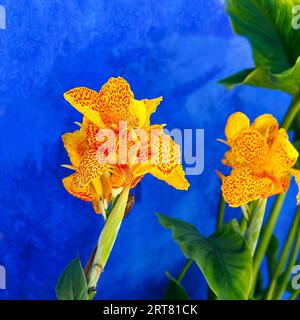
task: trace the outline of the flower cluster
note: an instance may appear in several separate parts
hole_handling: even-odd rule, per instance
[[[62,180],[67,191],[82,200],[92,202],[94,209],[96,213],[104,212],[114,195],[120,193],[127,184],[133,189],[147,172],[178,189],[184,190],[188,189],[189,185],[180,162],[180,149],[171,138],[163,132],[163,125],[150,125],[150,118],[163,98],[136,100],[128,84],[122,77],[110,79],[98,92],[82,87],[72,89],[64,94],[65,99],[76,109],[83,114],[83,119],[79,130],[64,134],[62,138],[72,164],[65,166],[76,171]],[[140,128],[148,134],[146,138],[142,138],[137,133]],[[122,155],[120,151],[125,146],[127,152],[125,159],[121,159]],[[119,125],[126,122],[125,130]]]
[[[224,141],[230,148],[223,160],[223,164],[232,168],[230,175],[226,177],[222,175],[222,190],[225,201],[232,207],[237,207],[248,203],[258,198],[265,199],[273,195],[283,193],[289,188],[290,182],[290,175],[294,176],[298,185],[300,185],[300,171],[292,168],[296,163],[299,156],[298,152],[290,142],[286,130],[280,129],[277,121],[271,114],[266,114],[259,116],[250,126],[250,121],[247,116],[240,112],[231,115],[228,120],[225,130],[226,141]],[[300,202],[300,192],[297,197],[298,205]]]

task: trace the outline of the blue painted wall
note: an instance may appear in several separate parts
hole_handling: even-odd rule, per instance
[[[227,116],[234,111],[243,111],[253,118],[262,113],[271,112],[281,120],[291,98],[282,93],[246,87],[228,91],[215,82],[221,78],[243,68],[252,66],[251,52],[246,41],[233,34],[221,0],[132,0],[14,1],[2,0],[0,4],[5,5],[7,18],[5,30],[0,30],[0,210],[0,264],[5,266],[7,271],[7,290],[0,290],[0,299],[55,299],[54,288],[59,275],[66,264],[78,254],[86,261],[95,244],[102,225],[102,217],[94,214],[90,206],[74,198],[63,189],[61,179],[70,173],[59,165],[69,162],[61,141],[61,134],[75,129],[74,121],[79,121],[82,117],[63,100],[63,92],[77,86],[85,86],[98,90],[109,77],[121,75],[129,81],[138,99],[164,95],[164,100],[153,119],[156,123],[168,123],[168,128],[205,128],[205,170],[202,176],[190,177],[191,187],[188,192],[177,191],[147,175],[136,191],[138,201],[130,215],[125,219],[117,242],[100,283],[98,299],[160,299],[167,282],[164,274],[167,269],[176,275],[186,261],[167,231],[160,227],[153,213],[160,212],[192,222],[206,235],[212,233],[215,225],[219,190],[219,182],[214,170],[222,168],[220,160],[226,148],[215,140],[222,136]],[[195,266],[183,281],[192,297],[204,299],[206,295],[206,283]],[[281,238],[289,223],[294,209],[296,188],[292,186],[289,202],[276,229]],[[240,215],[239,210],[227,210],[226,220]]]

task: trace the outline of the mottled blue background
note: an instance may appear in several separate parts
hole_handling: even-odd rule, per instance
[[[72,123],[82,117],[63,100],[63,93],[74,86],[85,86],[98,90],[109,77],[121,75],[129,81],[138,99],[164,96],[164,100],[153,119],[156,123],[168,123],[168,128],[205,128],[205,170],[201,176],[190,177],[191,187],[188,192],[177,191],[147,175],[136,191],[138,200],[135,207],[122,226],[119,237],[101,280],[97,299],[160,299],[167,282],[164,272],[169,269],[176,276],[186,261],[167,231],[161,228],[154,213],[159,212],[193,222],[206,236],[214,231],[220,184],[214,170],[222,168],[220,160],[226,148],[215,139],[222,137],[227,116],[234,111],[245,111],[252,119],[262,113],[271,112],[281,120],[291,98],[282,93],[247,87],[242,87],[229,91],[217,84],[217,80],[243,68],[252,66],[251,52],[247,41],[233,34],[221,0],[131,0],[15,1],[2,0],[0,4],[5,5],[7,16],[7,30],[0,30],[0,171],[1,190],[0,237],[0,263],[7,268],[7,290],[0,290],[0,299],[55,299],[54,286],[65,265],[79,253],[84,264],[96,242],[102,223],[102,217],[94,214],[91,206],[69,195],[62,186],[61,179],[70,173],[59,165],[68,161],[60,135],[77,127]],[[207,286],[195,265],[185,278],[184,283],[193,298],[205,299]],[[294,210],[296,187],[290,189],[289,203],[280,219],[276,232],[282,238],[290,222]],[[227,210],[226,220],[240,215],[239,210]]]

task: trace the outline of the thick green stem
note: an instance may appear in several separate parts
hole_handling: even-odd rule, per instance
[[[221,195],[219,204],[218,213],[216,229],[218,230],[222,227],[224,215],[225,209],[225,201],[222,194]]]
[[[257,204],[253,208],[251,213],[250,214],[250,219],[246,232],[246,237],[252,256],[253,256],[255,251],[258,240],[262,226],[264,216],[266,207],[267,199],[260,199]]]
[[[284,201],[286,196],[286,194],[281,194],[276,197],[276,198],[269,217],[265,227],[263,231],[262,230],[261,240],[258,245],[255,256],[254,256],[252,280],[253,278],[253,285],[251,291],[251,295],[249,296],[252,296],[254,292],[256,281],[259,269],[266,251],[273,233],[274,228],[275,226],[282,207]]]
[[[269,287],[266,298],[267,300],[271,300],[273,296],[276,286],[278,278],[283,272],[286,262],[292,246],[293,242],[297,229],[299,226],[299,214],[296,213],[293,221],[288,233],[280,258],[275,268],[274,274]]]
[[[101,274],[104,268],[109,257],[118,234],[124,215],[126,207],[129,194],[130,187],[126,186],[118,198],[109,215],[106,221],[102,231],[99,238],[96,251],[92,265],[88,273],[87,278],[88,290],[92,292],[91,297],[95,296],[95,290]]]
[[[188,259],[182,270],[179,275],[177,279],[178,282],[181,282],[186,273],[191,266],[193,262],[193,259]]]
[[[241,218],[240,225],[240,230],[242,234],[244,234],[246,230],[247,226],[247,222],[248,223],[245,217],[244,216]]]
[[[291,126],[291,125],[295,118],[297,114],[300,110],[300,95],[298,95],[294,97],[288,110],[281,124],[281,127],[287,130],[289,130]]]
[[[298,226],[295,239],[294,244],[287,267],[282,280],[279,287],[276,295],[275,296],[275,300],[280,300],[285,291],[293,268],[297,260],[298,255],[300,246],[300,230],[299,226]],[[300,215],[300,208],[298,208],[297,213],[297,215]]]

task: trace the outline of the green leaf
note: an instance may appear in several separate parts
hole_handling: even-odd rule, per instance
[[[277,237],[274,235],[272,235],[266,253],[267,264],[269,276],[269,279],[272,279],[274,275],[275,270],[278,258],[279,247],[279,243]]]
[[[221,83],[230,88],[238,84],[245,84],[284,91],[294,95],[299,92],[300,66],[299,58],[300,54],[300,31],[292,28],[292,22],[295,17],[291,9],[296,5],[299,4],[299,0],[282,0],[278,1],[270,0],[226,0],[226,11],[230,17],[233,28],[236,33],[245,37],[251,44],[255,67],[255,70],[248,69],[222,80]]]
[[[189,296],[182,285],[168,272],[166,274],[169,279],[170,280],[167,288],[166,289],[164,296],[164,300],[189,300],[190,298]]]
[[[58,300],[87,300],[89,299],[88,295],[88,291],[87,284],[79,257],[71,261],[67,266],[61,275],[56,286],[56,295]]]
[[[200,234],[196,228],[192,225],[183,221],[159,214],[157,214],[160,224],[166,228],[171,229],[174,240],[177,242],[183,253],[186,257],[195,260],[205,277],[210,287],[219,299],[231,300],[243,300],[248,298],[251,283],[252,273],[252,259],[250,251],[246,241],[240,232],[238,222],[234,220],[224,226],[214,234],[208,238]]]
[[[233,88],[236,85],[247,85],[261,87],[275,90],[279,90],[295,95],[299,92],[300,84],[300,59],[298,59],[295,65],[291,68],[281,73],[276,74],[270,71],[270,69],[265,67],[261,67],[253,70],[252,72],[248,69],[231,76],[218,82],[229,89]]]

